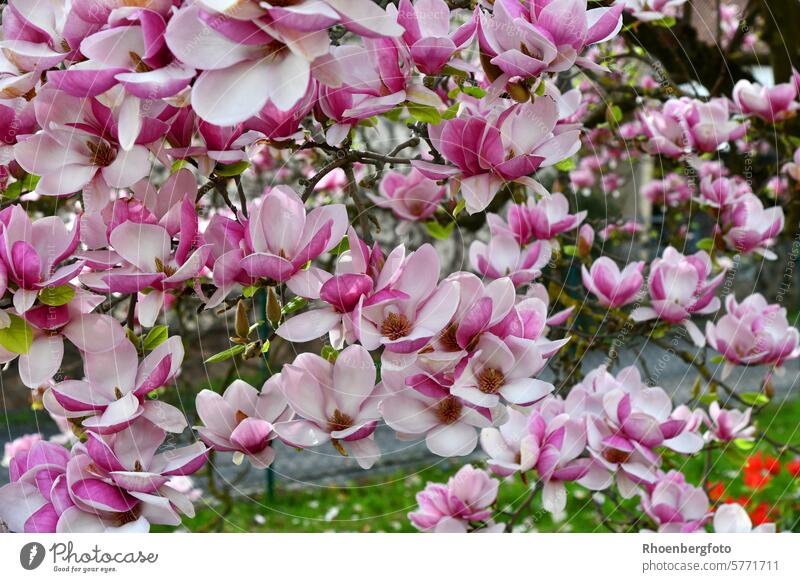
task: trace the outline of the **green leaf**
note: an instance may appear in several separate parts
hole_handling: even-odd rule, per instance
[[[143,339],[143,349],[149,351],[154,349],[168,339],[168,325],[160,325],[152,328]]]
[[[251,165],[246,161],[240,161],[230,164],[222,164],[218,163],[215,168],[214,173],[219,176],[224,177],[235,177],[240,175]]]
[[[269,351],[270,347],[270,341],[268,340],[264,340],[261,350],[261,353],[266,353]]]
[[[562,250],[563,254],[569,256],[577,256],[578,252],[577,251],[577,247],[574,245],[565,245]]]
[[[745,451],[749,451],[755,447],[755,443],[752,441],[740,438],[736,438],[733,442],[736,447],[740,450]]]
[[[30,348],[32,341],[32,330],[28,323],[19,316],[9,313],[10,322],[8,326],[0,330],[0,345],[11,352],[19,354],[27,354]]]
[[[718,399],[717,395],[712,393],[713,394],[704,394],[697,400],[701,403],[708,405],[718,400]]]
[[[350,249],[349,241],[349,237],[344,237],[340,243],[329,252],[333,255],[336,256],[340,255]]]
[[[747,404],[751,406],[762,406],[769,403],[769,398],[764,394],[760,392],[748,392],[740,394],[740,398]]]
[[[432,106],[409,102],[406,105],[406,106],[411,117],[418,121],[434,125],[438,125],[442,119],[440,113]]]
[[[224,361],[234,357],[244,352],[247,346],[244,345],[236,345],[228,349],[218,353],[205,360],[205,363],[211,363]]]
[[[724,362],[725,360],[724,356],[720,355],[715,355],[710,358],[710,362],[716,364],[720,364]]]
[[[47,287],[40,290],[38,294],[38,298],[40,302],[46,305],[55,307],[64,305],[70,302],[75,295],[75,289],[67,284],[54,287]]]
[[[449,120],[455,118],[458,112],[459,104],[455,103],[447,108],[441,115],[442,119]]]
[[[296,297],[285,303],[281,310],[281,314],[285,316],[300,310],[308,303],[307,299],[300,297]]]
[[[612,105],[607,108],[606,114],[606,118],[609,124],[613,123],[618,124],[622,120],[623,116],[622,111],[620,107],[616,105]]]
[[[672,28],[676,23],[676,19],[671,16],[667,16],[657,20],[647,22],[650,26],[659,27]]]
[[[713,239],[709,238],[704,238],[697,242],[696,247],[701,250],[709,251],[713,249],[714,245]]]
[[[487,94],[485,90],[479,87],[475,86],[463,86],[462,89],[463,92],[468,95],[479,99],[484,97]]]
[[[186,160],[182,159],[176,159],[172,164],[170,169],[170,173],[174,173],[186,166],[188,163]]]
[[[555,168],[563,172],[568,172],[574,170],[576,167],[576,163],[573,158],[569,158],[559,162],[555,164]]]
[[[4,191],[2,191],[2,195],[4,198],[13,199],[17,198],[24,193],[35,190],[40,178],[34,175],[26,174],[23,178],[18,180],[12,184]]]
[[[445,76],[452,76],[465,78],[468,74],[464,71],[456,68],[450,65],[447,65],[441,70],[440,75]]]
[[[250,285],[252,286],[245,287],[243,290],[243,295],[245,298],[249,298],[253,297],[255,293],[259,288],[257,285]]]
[[[546,85],[542,80],[537,86],[534,92],[534,95],[540,97],[544,95],[546,90]]]
[[[338,355],[338,351],[330,345],[326,344],[321,351],[321,357],[331,363],[335,362]]]
[[[466,205],[466,201],[462,198],[463,199],[459,199],[453,211],[453,215],[456,219],[464,209]]]
[[[442,241],[448,239],[454,228],[456,222],[449,222],[446,226],[442,226],[439,222],[435,221],[424,222],[426,229],[431,236]]]

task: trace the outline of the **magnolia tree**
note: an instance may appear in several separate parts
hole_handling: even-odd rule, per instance
[[[758,427],[756,416],[771,397],[771,376],[800,351],[780,298],[738,293],[731,283],[738,269],[774,260],[798,232],[800,168],[796,117],[799,76],[781,61],[794,52],[774,50],[773,84],[757,83],[745,58],[776,47],[760,1],[741,6],[717,2],[716,31],[699,35],[695,7],[684,1],[509,0],[453,1],[300,0],[291,2],[196,0],[11,0],[3,6],[0,63],[0,187],[0,359],[19,379],[64,431],[56,440],[27,437],[9,447],[10,482],[0,489],[0,520],[17,532],[148,531],[152,525],[177,525],[194,511],[187,479],[216,454],[264,470],[280,455],[324,446],[370,469],[382,456],[374,431],[393,431],[400,440],[423,440],[432,455],[469,461],[446,484],[428,484],[408,519],[422,531],[511,531],[533,512],[563,513],[571,494],[593,499],[602,518],[607,501],[633,500],[635,513],[603,517],[612,530],[751,532],[754,522],[742,506],[709,498],[716,456],[764,441],[783,457],[799,451]],[[621,349],[640,355],[646,345],[679,362],[694,388],[674,403],[643,355],[626,368],[618,364]],[[652,223],[617,221],[622,193],[651,207]],[[529,492],[510,511],[497,502],[499,487],[521,478]],[[264,361],[268,378],[259,388],[235,377],[244,360]],[[747,389],[726,383],[728,375],[745,366],[761,366],[761,384]],[[206,366],[215,391],[185,370],[191,359]],[[690,477],[681,470],[692,456],[706,456],[704,475]],[[189,402],[171,395],[177,382],[194,388]]]

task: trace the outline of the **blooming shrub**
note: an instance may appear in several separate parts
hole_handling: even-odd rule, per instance
[[[743,462],[743,487],[762,492],[782,469],[797,477],[797,450],[756,421],[772,395],[771,378],[800,354],[800,337],[780,299],[731,287],[738,269],[777,260],[799,225],[798,74],[766,87],[738,66],[733,79],[674,79],[638,39],[687,30],[685,1],[483,0],[478,2],[335,0],[284,2],[11,0],[3,7],[0,52],[0,298],[0,362],[11,365],[34,399],[65,430],[56,440],[32,434],[5,447],[10,482],[0,489],[0,521],[15,532],[136,531],[181,524],[199,495],[190,478],[215,454],[264,470],[275,461],[279,441],[288,455],[325,446],[368,470],[381,460],[376,430],[392,431],[400,440],[423,440],[433,456],[470,459],[446,484],[428,483],[408,519],[421,532],[512,531],[536,508],[561,517],[572,496],[591,496],[605,525],[615,531],[775,531],[777,499],[727,496],[714,460],[764,446]],[[652,345],[697,377],[692,395],[667,392],[643,355],[626,368],[619,365],[619,349]],[[656,210],[662,232],[608,210],[631,187]],[[760,47],[758,34],[737,35],[731,5],[722,3],[720,34],[727,51]],[[525,482],[528,494],[511,512],[500,506],[498,491],[513,478]],[[763,382],[749,390],[725,382],[736,367],[761,366]],[[234,374],[249,361],[262,362],[269,378],[254,386]],[[634,520],[606,515],[604,499],[635,507]],[[203,386],[191,362],[203,362],[222,385]],[[655,169],[644,185],[622,170],[624,165]],[[177,381],[194,387],[193,405],[173,397]],[[682,469],[694,457],[707,459],[701,477]],[[607,354],[602,365],[582,365],[589,352]],[[192,334],[214,346],[214,353],[198,353]]]

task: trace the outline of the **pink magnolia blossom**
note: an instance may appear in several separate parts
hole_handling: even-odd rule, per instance
[[[449,323],[457,307],[458,288],[449,279],[439,282],[440,268],[439,256],[431,245],[425,244],[406,258],[396,281],[391,288],[401,295],[384,302],[367,302],[363,296],[353,315],[354,334],[360,343],[370,351],[384,345],[385,350],[399,354],[410,354],[422,348]]]
[[[585,476],[580,479],[581,484],[592,489],[602,489],[609,486],[613,475],[624,498],[632,497],[640,484],[653,483],[657,480],[655,471],[659,463],[655,448],[664,446],[682,454],[691,454],[701,449],[704,441],[687,421],[672,416],[673,407],[669,397],[661,387],[647,387],[642,381],[638,369],[634,367],[624,368],[615,378],[602,366],[589,373],[583,381],[571,389],[565,400],[565,411],[572,418],[584,417],[586,421],[588,447],[594,461]]]
[[[129,493],[154,493],[167,483],[172,476],[192,474],[204,464],[208,453],[206,446],[199,442],[182,447],[168,449],[162,452],[156,452],[166,439],[166,432],[146,420],[139,420],[124,430],[110,435],[101,435],[88,431],[85,445],[86,453],[92,458],[99,473],[110,483]],[[108,471],[104,476],[102,470]]]
[[[747,194],[751,194],[752,192],[747,182],[737,176],[732,178],[724,177],[715,178],[708,176],[703,178],[700,184],[700,197],[699,199],[702,203],[714,208],[724,209],[736,204],[739,201]]]
[[[727,503],[716,509],[713,520],[714,532],[726,534],[735,533],[775,533],[776,528],[774,523],[764,523],[754,527],[750,518],[747,512],[741,505],[734,503]]]
[[[584,258],[589,256],[595,240],[595,232],[591,225],[587,224],[583,224],[579,230],[577,246],[578,255]]]
[[[3,89],[11,90],[15,89],[23,94],[32,88],[41,72],[57,65],[65,60],[78,60],[78,49],[83,38],[98,28],[98,24],[85,20],[77,10],[71,9],[70,4],[60,3],[31,3],[24,0],[9,0],[3,16],[2,30],[5,58],[19,68],[20,77]]]
[[[592,263],[591,270],[587,270],[585,266],[581,266],[582,274],[582,279],[584,287],[597,297],[599,302],[605,307],[616,308],[632,303],[635,299],[643,283],[643,276],[644,262],[635,262],[628,265],[621,271],[614,261],[607,257],[601,257]]]
[[[141,417],[170,432],[180,433],[186,426],[185,418],[177,408],[159,400],[146,398],[149,393],[164,385],[176,375],[183,360],[184,352],[180,337],[174,336],[159,345],[138,364],[135,346],[126,339],[113,348],[103,352],[83,354],[85,380],[65,380],[55,385],[45,394],[44,402],[49,412],[57,416],[80,419],[84,428],[103,435],[120,431]]]
[[[795,150],[792,161],[787,163],[783,166],[782,171],[788,175],[797,182],[800,182],[800,148]]]
[[[470,262],[473,269],[490,280],[498,279],[502,277],[509,277],[517,288],[530,283],[541,274],[543,267],[549,263],[552,252],[551,246],[545,241],[537,241],[526,248],[521,248],[515,238],[506,234],[498,234],[493,236],[488,244],[478,241],[473,241],[469,250]]]
[[[112,13],[109,22],[111,26],[87,36],[80,42],[80,52],[87,60],[73,65],[63,70],[48,71],[48,81],[56,87],[75,97],[96,97],[120,83],[132,97],[129,107],[140,109],[139,99],[152,100],[173,96],[186,87],[195,76],[195,70],[174,60],[164,41],[168,11],[160,12],[148,6],[134,11]]]
[[[762,255],[767,259],[774,260],[778,256],[768,248],[783,229],[785,219],[783,209],[778,204],[765,209],[762,201],[755,194],[744,194],[735,205],[731,206],[723,217],[723,226],[725,230],[723,238],[729,247],[740,253],[756,252]]]
[[[693,190],[686,180],[683,176],[675,173],[669,173],[661,180],[654,180],[648,183],[641,189],[641,193],[644,198],[654,204],[663,205],[674,207],[689,201],[692,197]]]
[[[111,315],[91,313],[95,308],[103,302],[104,297],[76,289],[74,297],[65,305],[55,306],[43,304],[36,304],[24,313],[23,318],[34,328],[32,341],[27,353],[20,355],[18,363],[20,378],[25,385],[31,388],[37,388],[44,384],[56,374],[62,364],[64,353],[64,338],[68,340],[84,353],[96,353],[112,349],[127,337],[122,326]]]
[[[780,122],[799,107],[795,100],[797,93],[797,88],[794,83],[782,83],[770,88],[749,81],[741,78],[736,84],[733,90],[733,99],[744,115],[754,115],[770,123]]]
[[[112,92],[102,98],[83,100],[56,89],[48,84],[42,90],[35,103],[37,121],[42,130],[18,142],[14,147],[14,157],[26,172],[42,177],[35,190],[41,195],[65,196],[82,190],[85,210],[90,213],[107,202],[112,188],[125,188],[131,186],[149,174],[151,166],[148,149],[144,146],[164,136],[169,126],[161,117],[169,118],[175,110],[160,101],[149,107],[145,115],[124,105]]]
[[[752,440],[756,432],[756,428],[750,424],[752,408],[748,408],[743,412],[733,409],[722,409],[718,401],[714,401],[709,405],[708,418],[706,422],[709,428],[706,438],[721,442],[728,442],[737,439]]]
[[[32,445],[28,450],[18,451],[11,460],[9,466],[10,483],[0,487],[0,520],[6,523],[12,532],[38,533],[55,532],[62,516],[73,504],[68,491],[65,472],[70,457],[69,450],[59,445],[41,440]]]
[[[490,522],[492,514],[490,507],[496,502],[499,482],[480,469],[476,469],[469,464],[462,467],[446,484],[430,483],[416,497],[419,506],[417,510],[408,514],[408,518],[418,530],[442,533],[465,533],[472,522]],[[500,524],[496,525],[492,523],[486,531],[502,531],[504,527]]]
[[[358,236],[351,226],[348,233],[349,249],[338,257],[334,274],[321,285],[319,292],[320,299],[329,305],[318,309],[312,309],[287,319],[276,331],[277,335],[289,341],[297,342],[310,341],[329,332],[332,345],[339,349],[346,343],[356,343],[353,317],[360,306],[389,301],[397,297],[407,297],[402,291],[393,291],[391,287],[399,277],[405,257],[405,247],[398,247],[386,258],[376,243],[371,250]]]
[[[732,293],[725,298],[726,313],[715,323],[709,321],[706,325],[706,334],[710,346],[720,352],[726,361],[725,375],[730,373],[732,365],[758,365],[769,364],[779,368],[788,360],[800,357],[800,332],[788,322],[786,309],[776,304],[769,304],[761,294],[752,294],[739,303]]]
[[[723,282],[724,271],[710,279],[712,267],[709,255],[703,250],[687,257],[672,247],[667,247],[660,258],[655,259],[651,264],[648,284],[651,306],[638,308],[630,314],[635,321],[645,321],[659,318],[673,325],[681,324],[686,328],[695,344],[699,346],[705,345],[705,337],[690,318],[695,314],[703,315],[716,312],[720,306],[720,300],[714,294],[715,289]]]
[[[695,99],[691,100],[683,116],[688,132],[690,144],[698,152],[713,152],[729,142],[734,142],[744,136],[747,126],[730,120],[730,101],[725,98],[714,98],[706,102]]]
[[[508,234],[512,236],[521,244],[526,244],[534,240],[550,240],[563,233],[577,228],[587,215],[587,211],[580,211],[575,214],[570,214],[569,203],[566,197],[560,191],[537,200],[529,198],[526,204],[520,205],[515,204],[510,206],[507,213],[507,223],[497,215],[489,214],[487,220],[493,235]]]
[[[318,446],[329,441],[343,455],[351,454],[362,468],[369,469],[380,457],[380,451],[372,436],[380,416],[378,410],[379,392],[375,384],[375,366],[369,353],[362,346],[353,345],[340,352],[334,364],[312,353],[300,354],[291,365],[284,366],[280,374],[275,376],[274,385],[279,386],[298,418],[273,424],[273,429],[281,440],[292,446],[304,448]]]
[[[18,286],[13,293],[13,304],[18,314],[23,314],[34,305],[38,294],[42,289],[57,287],[74,279],[83,268],[83,260],[69,262],[79,242],[80,228],[77,221],[70,232],[61,219],[55,216],[45,217],[31,221],[24,209],[18,205],[12,205],[0,211],[0,268],[3,273],[2,291],[5,292],[8,281]]]
[[[430,127],[430,137],[434,146],[454,167],[418,160],[412,163],[421,173],[434,180],[458,178],[467,211],[471,214],[485,210],[505,180],[532,183],[527,177],[541,167],[550,166],[571,156],[580,148],[579,131],[573,126],[567,124],[559,125],[559,108],[554,96],[545,94],[534,101],[483,114],[472,112]],[[542,189],[537,183],[533,182],[535,188]]]
[[[687,484],[684,474],[673,470],[666,473],[660,474],[656,482],[646,486],[645,491],[641,498],[642,507],[644,511],[659,527],[658,531],[664,533],[689,533],[701,530],[705,522],[710,515],[709,499],[703,489]]]
[[[159,451],[167,435],[164,431],[146,420],[142,419],[114,435],[99,435],[88,431],[88,440],[75,446],[67,466],[66,477],[69,494],[80,514],[61,516],[67,523],[63,525],[59,519],[58,529],[64,531],[95,531],[104,529],[106,522],[116,525],[137,524],[133,526],[147,532],[150,524],[179,525],[181,521],[179,513],[194,516],[193,505],[186,495],[166,485],[172,476],[192,474],[204,465],[208,451],[202,443],[196,442],[191,445]]]
[[[486,54],[484,68],[493,80],[502,73],[509,77],[532,78],[546,72],[559,72],[567,70],[574,64],[597,70],[603,69],[581,54],[591,45],[609,40],[618,34],[622,24],[621,6],[595,8],[588,11],[586,0],[557,0],[550,2],[531,1],[522,3],[502,0],[494,3],[492,12],[480,13],[478,32],[481,50]]]
[[[437,210],[446,193],[445,188],[434,181],[425,177],[417,169],[412,169],[408,176],[394,170],[386,172],[379,185],[380,196],[370,196],[377,206],[391,210],[396,217],[404,221],[420,221],[430,218]]]
[[[112,230],[109,237],[110,244],[121,260],[122,266],[105,271],[97,270],[80,278],[83,283],[98,291],[129,293],[152,289],[138,306],[139,320],[144,327],[151,327],[155,322],[164,304],[165,292],[184,285],[186,281],[196,277],[204,267],[211,250],[209,245],[195,246],[198,229],[198,221],[193,201],[187,196],[182,203],[180,218],[180,240],[175,250],[172,249],[172,237],[167,229],[161,225],[126,221]]]
[[[571,419],[563,410],[563,402],[555,399],[547,399],[533,407],[528,414],[509,408],[507,421],[498,428],[484,428],[481,433],[481,446],[490,457],[489,464],[492,471],[501,476],[507,476],[518,471],[523,473],[534,469],[543,483],[543,507],[551,513],[562,513],[566,505],[565,481],[573,481],[583,478],[589,470],[589,458],[578,459],[586,447],[586,426],[580,419]]]
[[[730,102],[724,98],[715,98],[705,102],[684,97],[679,99],[670,99],[662,105],[660,110],[649,109],[640,115],[643,130],[648,140],[644,146],[647,151],[678,159],[691,151],[705,153],[714,152],[730,142],[734,142],[744,136],[748,125],[731,120]]]
[[[408,97],[406,89],[411,77],[411,62],[405,46],[395,39],[388,38],[365,39],[364,46],[348,45],[331,48],[331,55],[341,70],[341,85],[333,87],[323,84],[319,86],[317,106],[320,113],[334,122],[326,131],[326,140],[329,145],[338,146],[347,136],[351,128],[360,121],[386,112],[401,104]]]
[[[628,11],[638,20],[645,22],[660,20],[669,17],[675,17],[678,13],[678,9],[688,0],[616,0],[614,4],[623,6]]]
[[[329,59],[330,45],[327,28],[340,23],[353,32],[365,37],[400,36],[404,30],[378,6],[368,0],[326,0],[319,2],[305,1],[296,6],[262,5],[256,2],[242,3],[233,8],[211,0],[185,5],[176,12],[167,25],[165,40],[173,55],[186,65],[202,71],[194,83],[191,98],[193,110],[204,120],[220,126],[231,126],[253,117],[270,103],[282,111],[288,111],[306,96],[311,86],[312,65],[315,61],[315,74],[327,80],[340,80],[335,61],[324,66],[319,61]]]
[[[26,434],[16,438],[12,441],[4,443],[4,455],[0,464],[4,467],[8,467],[12,459],[17,455],[22,455],[28,452],[35,443],[42,441],[42,436],[40,433]]]
[[[278,186],[268,191],[257,208],[252,210],[245,233],[246,252],[238,250],[241,267],[248,276],[254,279],[263,278],[278,282],[285,282],[290,289],[303,296],[312,297],[320,292],[315,279],[318,275],[314,269],[302,270],[305,264],[336,246],[344,236],[348,225],[347,212],[343,204],[332,204],[318,207],[307,214],[302,200],[290,187]]]
[[[451,394],[452,380],[441,374],[416,373],[412,370],[395,371],[391,370],[382,371],[382,383],[388,394],[380,403],[380,411],[387,425],[397,432],[398,439],[410,440],[424,435],[427,448],[433,453],[442,457],[462,456],[470,454],[478,443],[477,429],[489,427],[501,412],[474,406]]]
[[[475,347],[475,351],[467,360],[463,368],[457,371],[455,381],[451,389],[451,394],[477,406],[494,409],[503,400],[509,403],[521,405],[529,405],[551,393],[554,389],[552,384],[533,378],[544,366],[546,362],[532,344],[513,344],[509,346],[495,336],[487,333],[483,334]]]
[[[405,30],[402,37],[409,47],[411,56],[420,72],[427,75],[435,75],[439,73],[455,52],[467,46],[473,40],[478,20],[474,17],[450,34],[451,11],[445,0],[417,0],[413,3],[409,0],[400,0],[396,12],[398,22]],[[390,16],[394,13],[394,5],[386,8]]]
[[[260,392],[242,380],[237,380],[227,387],[222,395],[207,389],[200,392],[196,398],[196,409],[203,426],[194,427],[200,437],[210,448],[220,451],[232,451],[239,455],[234,457],[234,461],[241,461],[242,456],[247,457],[255,468],[264,468],[270,465],[274,459],[275,454],[271,444],[276,435],[273,429],[275,423],[289,420],[293,415],[281,390],[280,379],[278,375],[270,377],[264,384]]]

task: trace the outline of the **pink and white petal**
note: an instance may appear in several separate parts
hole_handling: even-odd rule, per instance
[[[110,165],[102,168],[101,173],[106,183],[113,188],[126,188],[131,186],[146,176],[150,173],[151,165],[149,161],[149,150],[143,146],[135,145],[129,151],[121,150],[117,152],[117,156]]]
[[[137,500],[114,486],[94,478],[85,478],[71,484],[70,488],[72,495],[84,505],[95,510],[103,512],[126,512],[136,507]]]
[[[124,328],[111,316],[99,314],[88,313],[73,319],[64,329],[62,333],[68,339],[79,349],[84,352],[95,352],[104,351],[116,347],[121,341],[127,337]]]
[[[314,267],[309,267],[308,269],[297,271],[286,283],[287,287],[296,295],[308,299],[319,299],[322,285],[332,276],[324,270]]]
[[[205,462],[210,450],[202,443],[196,442],[191,445],[169,450],[159,454],[154,459],[153,466],[159,467],[159,471],[164,475],[177,476],[188,475],[192,474],[201,468]]]
[[[280,423],[275,424],[273,428],[278,437],[288,445],[303,448],[317,446],[330,440],[329,434],[321,429],[314,423],[304,420],[299,420]]]
[[[96,388],[107,394],[113,394],[116,388],[124,394],[130,391],[134,388],[138,364],[136,349],[130,341],[122,341],[112,350],[84,354],[84,370],[88,381]]]
[[[165,229],[159,225],[126,221],[113,229],[110,235],[110,241],[112,246],[122,258],[134,265],[144,273],[153,273],[156,269],[156,259],[167,265],[171,249],[171,238]]]
[[[63,340],[59,335],[53,336],[42,335],[33,340],[27,353],[19,356],[18,369],[21,381],[29,388],[37,388],[45,383],[55,375],[61,364],[64,352]]]
[[[388,426],[399,432],[416,435],[425,433],[437,426],[438,421],[431,404],[418,398],[400,395],[387,397],[381,404],[381,412]]]
[[[277,329],[276,334],[287,341],[300,343],[314,340],[329,332],[341,322],[341,315],[332,308],[322,308],[308,311],[294,316],[286,321]]]
[[[476,447],[478,440],[478,436],[475,428],[464,423],[460,422],[448,425],[442,425],[438,426],[429,432],[426,437],[426,443],[429,450],[436,455],[444,457],[464,456],[470,454]]]
[[[165,292],[154,290],[144,296],[144,298],[138,302],[138,322],[145,328],[150,328],[155,324],[161,312],[164,302]]]
[[[126,491],[133,492],[151,493],[156,490],[167,482],[170,478],[155,473],[124,471],[114,471],[109,474],[115,484]]]
[[[343,444],[345,448],[355,459],[361,468],[365,470],[370,469],[380,458],[381,452],[379,447],[372,438],[367,438],[354,441],[349,441]]]
[[[171,405],[159,400],[148,400],[144,403],[142,417],[148,420],[160,428],[168,432],[178,434],[182,432],[187,425],[187,421],[181,410]]]
[[[88,430],[92,430],[103,435],[115,433],[120,431],[130,425],[143,414],[144,410],[137,399],[132,393],[128,393],[120,399],[109,404],[101,415],[88,418],[83,421],[83,426]]]
[[[18,481],[6,485],[0,488],[0,520],[6,523],[11,532],[24,533],[26,522],[34,513],[42,508],[47,502],[33,483]]]

